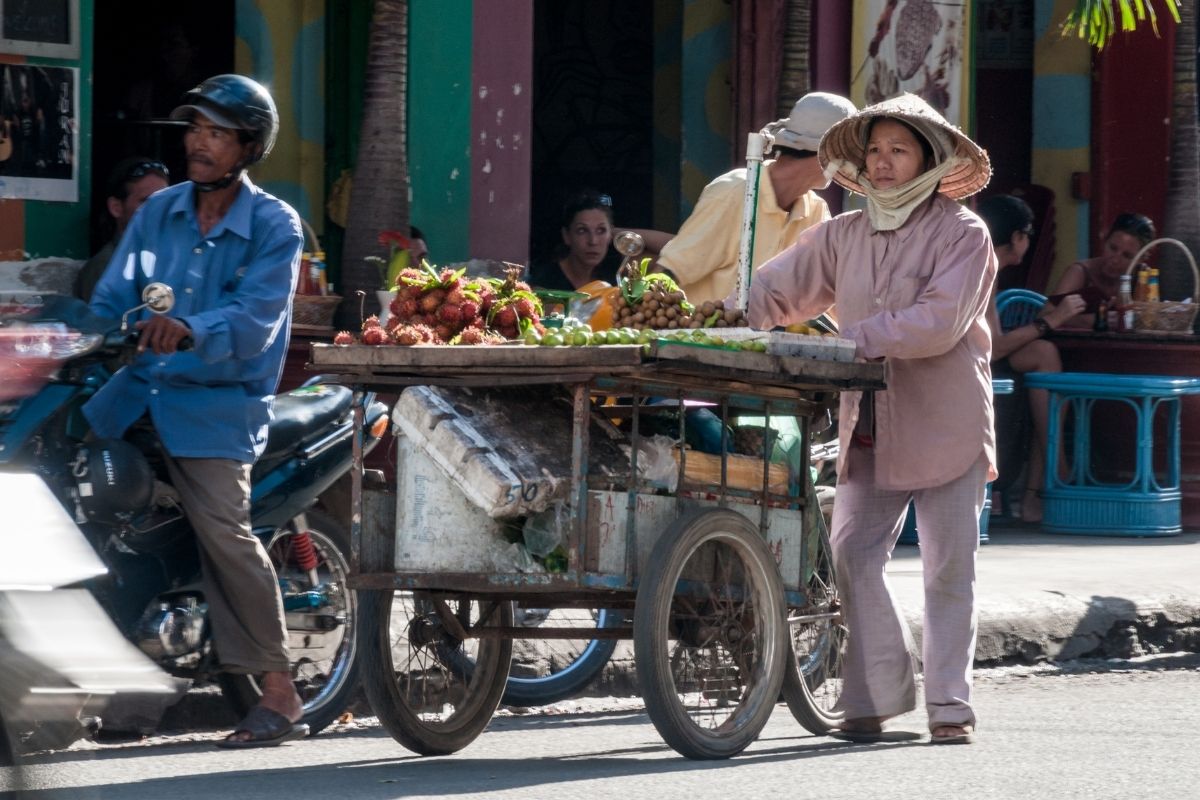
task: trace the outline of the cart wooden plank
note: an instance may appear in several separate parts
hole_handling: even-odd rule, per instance
[[[535,371],[571,368],[602,370],[607,367],[636,366],[642,362],[641,345],[609,345],[589,347],[536,347],[523,345],[469,346],[426,345],[409,347],[393,346],[344,345],[312,343],[309,360],[316,368],[364,367],[382,371],[414,371],[432,368],[481,369],[496,371],[506,368]]]

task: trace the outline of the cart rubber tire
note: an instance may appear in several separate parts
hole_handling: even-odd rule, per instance
[[[440,622],[427,592],[360,591],[363,653],[363,683],[366,696],[384,728],[405,747],[421,755],[446,755],[459,751],[475,740],[489,723],[503,693],[511,661],[512,643],[510,639],[487,638],[458,641]],[[484,603],[459,598],[446,601],[460,621],[469,614],[469,624],[477,624],[484,607],[489,608],[487,625],[505,627],[513,625],[512,602]],[[464,652],[464,645],[475,649],[469,657]]]
[[[618,641],[614,639],[593,639],[586,642],[577,653],[568,653],[566,657],[571,659],[560,668],[551,670],[548,674],[529,677],[514,675],[510,672],[501,702],[507,706],[530,707],[550,704],[574,697],[583,692],[601,673],[615,650]],[[596,628],[620,627],[625,619],[623,612],[615,609],[592,609]],[[547,639],[539,641],[547,642],[551,648],[556,645],[574,646],[579,641]],[[514,641],[514,669],[516,663],[515,650],[519,645]],[[553,663],[555,653],[551,653],[550,659]]]
[[[706,509],[680,518],[659,538],[640,578],[634,618],[635,665],[649,718],[665,741],[680,754],[692,759],[719,759],[738,754],[755,740],[770,717],[780,693],[787,653],[783,586],[774,556],[755,525],[739,513],[725,509]],[[699,676],[705,685],[699,690],[679,683],[691,677],[687,672],[710,668],[703,658],[714,654],[725,657],[712,674]],[[745,585],[747,592],[731,591]]]
[[[308,531],[320,561],[318,572],[321,582],[330,588],[335,611],[344,616],[344,621],[333,631],[320,633],[304,630],[289,633],[293,652],[290,667],[294,683],[303,703],[303,715],[300,721],[309,726],[310,736],[317,734],[345,712],[352,702],[359,683],[361,649],[356,619],[360,612],[357,592],[348,588],[350,541],[346,527],[321,510],[311,509],[304,514]],[[262,699],[258,676],[223,672],[216,677],[223,695],[240,718]],[[286,538],[294,535],[294,531],[286,527],[276,532],[266,547],[273,566],[280,580],[302,588],[309,587],[307,577],[296,564]],[[298,640],[340,635],[333,658],[314,661],[307,652],[299,647]],[[329,609],[318,609],[319,613],[328,614]]]
[[[794,717],[806,730],[815,735],[825,735],[838,727],[844,715],[834,707],[841,696],[843,659],[848,631],[840,616],[840,600],[827,529],[822,519],[817,526],[812,572],[806,587],[807,604],[801,609],[789,609],[788,635],[789,645],[782,692],[785,700]],[[839,614],[835,617],[801,621],[797,616]]]

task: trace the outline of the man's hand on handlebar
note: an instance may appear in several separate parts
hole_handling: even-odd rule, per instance
[[[189,349],[192,341],[190,327],[178,319],[160,315],[135,323],[139,334],[137,349],[140,354],[148,349],[157,354],[168,354],[183,350]]]

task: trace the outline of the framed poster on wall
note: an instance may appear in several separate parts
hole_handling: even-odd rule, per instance
[[[38,66],[25,64],[0,64],[0,198],[8,198],[74,202],[78,200],[78,169],[79,103],[78,92],[79,70],[75,68]]]
[[[854,0],[852,55],[851,98],[860,108],[908,92],[919,95],[951,122],[966,131],[970,131],[970,4],[964,0]]]
[[[0,0],[0,53],[64,59],[78,59],[80,55],[80,23],[79,0]]]

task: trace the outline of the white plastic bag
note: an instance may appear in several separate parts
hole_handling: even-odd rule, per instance
[[[654,486],[664,488],[671,492],[676,490],[678,482],[678,464],[673,454],[676,443],[672,438],[662,435],[640,438],[638,452],[638,470],[641,478]]]

